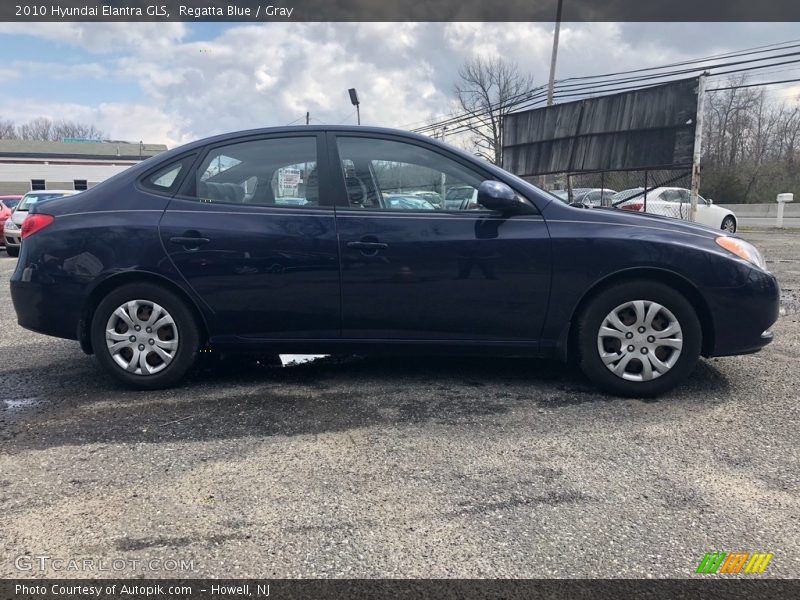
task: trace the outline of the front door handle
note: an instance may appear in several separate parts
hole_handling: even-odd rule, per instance
[[[198,236],[177,236],[170,238],[170,242],[182,246],[187,250],[198,249],[202,245],[210,243],[210,239]]]
[[[349,242],[346,244],[348,248],[357,249],[362,251],[373,252],[379,250],[388,248],[388,244],[379,242],[357,241],[353,242]]]

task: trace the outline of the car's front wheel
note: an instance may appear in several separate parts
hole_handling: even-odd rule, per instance
[[[603,291],[591,300],[578,321],[578,340],[580,365],[585,374],[602,389],[619,396],[650,397],[663,393],[685,380],[695,366],[700,353],[702,338],[702,329],[695,310],[682,294],[661,283],[645,281],[637,281],[618,284]]]
[[[18,257],[19,255],[19,251],[20,251],[18,247],[14,247],[6,246],[6,251],[10,257]]]
[[[146,282],[123,285],[111,291],[99,304],[94,313],[91,326],[91,336],[94,352],[101,365],[117,379],[129,386],[144,389],[159,389],[175,385],[192,365],[196,358],[200,340],[200,332],[194,316],[183,300],[164,287]]]
[[[736,222],[735,218],[729,215],[724,218],[721,225],[722,230],[732,234],[736,232]]]

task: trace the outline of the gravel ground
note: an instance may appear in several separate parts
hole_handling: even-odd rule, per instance
[[[155,394],[118,390],[74,342],[51,339],[22,330],[16,324],[6,285],[0,286],[0,400],[0,577],[38,576],[385,577],[688,577],[707,551],[767,551],[776,554],[764,576],[800,577],[798,387],[800,383],[800,233],[743,232],[763,249],[785,289],[784,315],[775,327],[776,342],[755,356],[702,360],[686,385],[658,401],[615,399],[598,394],[582,377],[556,363],[505,359],[329,359],[283,368],[241,364],[199,372],[181,388]],[[192,560],[193,571],[181,572],[126,567],[122,572],[17,571],[15,557],[27,555],[61,558]],[[0,278],[9,277],[15,260],[2,256]]]

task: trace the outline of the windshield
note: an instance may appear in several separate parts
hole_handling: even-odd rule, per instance
[[[27,193],[16,209],[20,211],[28,211],[33,204],[57,198],[64,196],[64,194],[60,192],[52,192],[50,193],[45,192],[41,193]]]
[[[615,205],[643,194],[645,190],[641,187],[621,191],[613,195],[611,199],[612,204]]]
[[[8,208],[13,210],[18,204],[20,200],[18,199],[2,199],[0,202],[1,202]]]

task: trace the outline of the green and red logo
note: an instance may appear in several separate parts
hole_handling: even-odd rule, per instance
[[[741,573],[752,574],[758,574],[763,573],[773,557],[773,553],[761,553],[735,552],[731,553],[721,552],[706,553],[696,570],[697,573],[710,574],[737,574]]]

